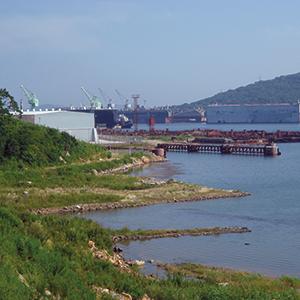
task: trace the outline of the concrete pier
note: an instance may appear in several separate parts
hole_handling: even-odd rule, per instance
[[[166,151],[171,151],[194,152],[213,153],[228,154],[251,155],[276,156],[281,154],[276,144],[253,145],[245,144],[211,144],[189,143],[162,143],[157,145],[157,148],[162,148]]]

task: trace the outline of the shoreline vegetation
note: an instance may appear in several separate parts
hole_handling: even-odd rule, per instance
[[[241,227],[227,228],[200,228],[181,230],[141,230],[131,231],[127,229],[116,230],[105,228],[94,222],[71,214],[63,215],[58,214],[98,209],[108,209],[165,203],[239,197],[249,195],[245,192],[220,190],[174,181],[167,181],[129,176],[125,173],[132,168],[139,167],[160,159],[151,154],[135,153],[129,155],[113,154],[99,146],[79,142],[70,136],[53,129],[22,122],[3,113],[0,118],[0,200],[0,299],[144,299],[266,299],[299,299],[300,280],[288,277],[273,279],[254,274],[245,275],[238,273],[212,269],[198,265],[168,266],[167,279],[142,275],[138,270],[137,263],[127,263],[120,254],[114,252],[114,243],[121,240],[178,237],[182,235],[201,235],[250,232],[248,228]]]
[[[102,203],[84,203],[80,202],[76,204],[62,207],[51,207],[39,208],[31,210],[34,213],[42,215],[55,214],[67,214],[82,213],[94,211],[100,211],[116,209],[131,208],[153,205],[171,203],[190,202],[199,201],[214,200],[222,198],[237,198],[247,196],[250,194],[238,191],[230,191],[206,188],[207,187],[199,187],[174,181],[165,183],[163,187],[154,188],[154,187],[149,190],[142,189],[137,191],[123,192],[116,192],[115,197],[111,194],[107,202],[104,196],[101,200]],[[159,193],[162,193],[159,200],[157,197]],[[105,192],[109,193],[109,189]],[[148,194],[142,194],[146,192]]]

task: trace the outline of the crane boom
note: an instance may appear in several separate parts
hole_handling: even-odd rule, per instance
[[[109,103],[109,98],[108,97],[101,88],[98,88],[99,92],[100,92],[101,96],[105,102]]]
[[[97,109],[101,108],[102,104],[101,106],[101,102],[100,99],[96,96],[88,94],[90,93],[83,87],[81,87],[81,89],[85,95],[88,99],[90,103],[91,108],[95,108]]]
[[[84,87],[81,87],[81,89],[88,99],[90,102],[92,98],[92,97]]]
[[[20,87],[24,93],[26,97],[28,100],[28,102],[31,107],[31,109],[33,109],[39,106],[39,100],[34,93],[29,90],[28,89],[24,87],[25,86],[21,84]]]
[[[121,101],[122,101],[126,98],[116,89],[115,90],[116,94],[118,95]]]
[[[130,108],[129,101],[129,99],[124,96],[116,89],[115,90],[116,94],[118,95],[122,103],[123,101],[125,102],[124,109],[127,110]]]

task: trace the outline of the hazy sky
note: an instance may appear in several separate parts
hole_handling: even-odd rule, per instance
[[[300,1],[294,0],[206,0],[85,0],[53,0],[49,1],[33,0],[0,0],[0,87],[6,87],[17,99],[24,98],[19,87],[22,83],[37,94],[42,103],[65,104],[75,104],[84,103],[85,99],[80,89],[82,85],[97,95],[99,86],[119,103],[114,89],[119,89],[124,95],[129,96],[133,93],[138,93],[152,105],[176,104],[188,102],[210,96],[218,92],[250,83],[259,79],[269,79],[282,74],[295,73],[300,71]]]

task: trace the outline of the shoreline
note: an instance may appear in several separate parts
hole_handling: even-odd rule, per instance
[[[252,231],[246,227],[234,226],[231,227],[221,227],[203,228],[181,229],[175,230],[177,229],[167,230],[169,229],[155,230],[142,230],[140,233],[132,234],[117,235],[112,238],[113,243],[118,243],[136,241],[140,240],[140,241],[156,239],[163,238],[178,238],[184,236],[204,236],[225,234],[244,233],[249,233]]]
[[[60,207],[42,208],[31,210],[31,212],[41,215],[60,214],[69,214],[89,212],[96,211],[101,211],[117,209],[133,208],[153,205],[173,203],[190,202],[202,201],[222,199],[227,198],[236,198],[245,197],[250,195],[250,193],[237,191],[227,191],[223,190],[223,193],[216,195],[201,195],[203,196],[195,195],[188,198],[190,199],[164,199],[154,200],[130,201],[126,201],[102,203],[92,203],[71,205],[71,206]],[[222,190],[218,191],[221,192]]]
[[[131,170],[140,168],[148,166],[151,164],[156,163],[162,163],[167,161],[167,159],[163,157],[148,153],[150,154],[142,156],[140,159],[135,159],[132,163],[123,165],[122,166],[111,169],[103,170],[105,171],[98,172],[95,170],[93,170],[94,174],[99,176],[103,175],[119,173],[125,173]]]

